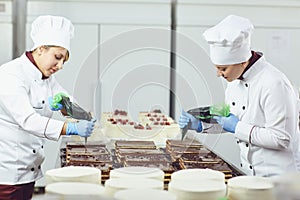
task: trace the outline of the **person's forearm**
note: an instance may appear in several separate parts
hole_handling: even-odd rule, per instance
[[[61,131],[61,135],[66,135],[67,125],[67,123],[65,122]]]

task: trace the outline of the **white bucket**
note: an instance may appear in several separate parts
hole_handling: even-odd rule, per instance
[[[126,167],[114,169],[110,171],[110,178],[130,178],[128,177],[137,178],[151,178],[159,180],[164,181],[164,172],[160,169],[156,168],[144,167],[134,166],[132,167]]]
[[[48,184],[45,188],[46,195],[47,194],[54,194],[60,197],[79,197],[94,197],[94,198],[98,197],[103,197],[104,188],[102,185],[89,183],[75,182],[56,182],[58,183],[54,183]]]
[[[83,182],[90,183],[101,184],[101,170],[93,167],[75,166],[70,166],[66,167],[48,170],[45,175],[47,184],[58,182]]]
[[[210,169],[185,169],[177,171],[171,174],[171,181],[192,181],[196,180],[199,181],[203,180],[204,181],[209,180],[213,180],[218,181],[222,183],[225,183],[225,174],[219,171],[214,170]]]
[[[113,178],[115,179],[110,179],[105,182],[105,195],[110,196],[108,197],[113,197],[115,193],[121,190],[130,189],[152,189],[163,190],[164,185],[163,181],[147,178]]]
[[[177,198],[177,200],[217,200],[226,196],[226,186],[225,182],[221,183],[220,181],[209,180],[203,181],[197,181],[196,179],[192,181],[172,181],[169,183],[168,190],[169,192],[174,194]]]
[[[227,186],[228,188],[228,195],[227,195],[230,200],[254,200],[252,199],[259,200],[275,200],[274,186],[270,178],[251,176],[237,176],[239,177],[234,177],[228,180]]]

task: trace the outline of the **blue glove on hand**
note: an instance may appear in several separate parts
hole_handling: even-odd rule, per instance
[[[49,97],[48,100],[49,107],[52,111],[56,111],[61,110],[63,106],[61,105],[63,104],[57,103],[54,105],[53,104],[53,97]]]
[[[235,115],[230,113],[231,114],[227,117],[221,116],[215,116],[213,117],[224,130],[232,133],[235,133],[236,126],[239,121],[239,120]]]
[[[82,120],[77,123],[70,123],[72,122],[67,123],[66,135],[78,135],[82,137],[88,137],[92,134],[96,120],[94,119],[90,120],[92,121]]]
[[[192,115],[188,113],[183,110],[182,110],[179,120],[179,125],[181,129],[182,129],[187,126],[190,121],[190,124],[188,128],[188,129],[192,130],[196,130],[197,132],[201,132],[202,130],[202,125],[201,121],[197,119]]]

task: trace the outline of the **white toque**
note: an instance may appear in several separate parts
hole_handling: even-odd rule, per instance
[[[251,35],[254,28],[252,24],[248,19],[238,16],[233,15],[229,15],[219,23],[211,28],[207,29],[203,34],[204,37],[210,46],[210,58],[213,63],[217,65],[228,65],[241,63],[247,61],[251,56]]]
[[[70,20],[69,20],[65,18],[66,17],[45,15],[46,16],[40,16],[33,21],[32,26],[31,33],[31,37],[34,43],[32,48],[31,49],[33,50],[40,46],[45,45],[52,45],[62,47],[66,49],[70,52],[70,41],[71,39],[74,35],[74,27]]]

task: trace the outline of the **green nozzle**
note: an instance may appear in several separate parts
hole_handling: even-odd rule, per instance
[[[228,198],[224,197],[220,198],[217,200],[230,200]]]
[[[219,104],[210,106],[210,114],[212,115],[221,116],[225,116],[225,117],[229,116],[230,112],[230,106],[228,104],[222,103],[223,104]]]
[[[62,101],[62,97],[65,96],[67,97],[67,95],[63,93],[58,93],[53,97],[53,101],[51,105],[51,106],[55,108],[58,108],[58,105],[56,105]]]

